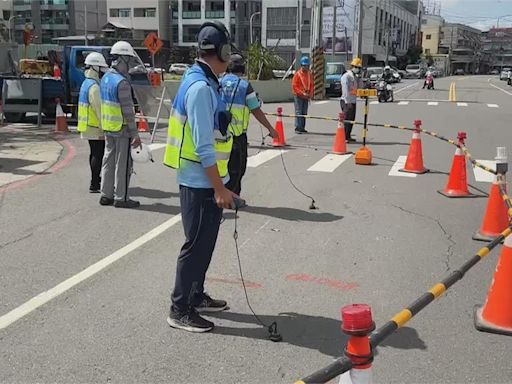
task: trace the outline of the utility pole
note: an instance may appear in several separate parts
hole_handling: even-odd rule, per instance
[[[344,28],[345,40],[345,45],[346,59],[347,64],[349,61],[349,55],[348,42],[347,31],[347,27]]]
[[[88,32],[87,27],[87,7],[86,2],[84,2],[84,33],[85,45],[88,46],[88,40],[87,36]]]
[[[333,8],[333,22],[332,41],[332,60],[334,63],[335,59],[335,44],[337,28],[336,23],[337,19],[336,21],[337,14],[336,16],[337,11],[337,7],[335,2]]]
[[[363,0],[358,0],[358,7],[357,5],[358,11],[357,10],[358,20],[358,27],[357,25],[358,32],[357,51],[355,56],[360,57],[362,61],[363,57],[362,47],[363,39]]]

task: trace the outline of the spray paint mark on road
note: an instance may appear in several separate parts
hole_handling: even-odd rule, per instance
[[[343,292],[351,290],[359,287],[359,284],[352,282],[345,282],[338,280],[326,278],[322,278],[313,276],[306,274],[293,274],[285,276],[287,281],[298,281],[303,282],[314,283],[319,285],[323,285]]]
[[[237,285],[243,287],[242,281],[239,279],[227,279],[221,278],[207,277],[206,281],[214,283],[221,283],[226,284]],[[256,282],[249,281],[245,279],[244,278],[246,288],[252,288],[256,289],[258,288],[262,288],[262,285]]]

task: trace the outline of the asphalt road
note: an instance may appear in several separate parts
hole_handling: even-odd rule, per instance
[[[139,210],[122,210],[98,205],[98,196],[88,194],[87,144],[74,135],[69,135],[77,156],[65,167],[0,195],[0,381],[4,383],[32,382],[193,383],[290,383],[318,369],[342,354],[346,339],[340,332],[340,307],[352,303],[370,303],[376,323],[380,325],[469,258],[483,245],[470,239],[480,224],[487,199],[448,199],[437,193],[446,183],[455,147],[430,137],[423,137],[424,161],[433,172],[413,178],[388,175],[398,157],[407,154],[410,132],[370,127],[368,141],[374,157],[374,166],[356,166],[352,157],[335,167],[331,158],[308,170],[327,155],[333,140],[337,123],[313,119],[307,122],[308,135],[294,135],[292,119],[284,119],[288,146],[282,157],[261,144],[260,128],[252,121],[249,135],[251,162],[241,193],[251,206],[239,213],[238,226],[240,254],[252,307],[265,322],[276,321],[284,340],[273,344],[251,315],[240,284],[233,234],[235,214],[226,211],[206,287],[213,296],[228,299],[231,310],[213,318],[217,326],[213,333],[196,335],[170,329],[165,321],[177,254],[183,240],[174,172],[161,164],[163,148],[155,149],[155,163],[136,166],[131,192],[142,204]],[[473,307],[484,302],[497,261],[499,249],[472,270],[444,296],[429,306],[378,348],[373,367],[376,383],[511,383],[511,338],[477,332],[473,325]],[[460,130],[468,133],[467,146],[476,159],[493,159],[496,146],[511,145],[512,88],[497,80],[481,76],[436,79],[436,91],[422,90],[420,82],[412,80],[397,85],[396,103],[370,104],[369,121],[412,126],[415,119],[422,120],[424,128],[454,138]],[[339,111],[338,100],[312,103],[309,114],[336,117]],[[294,190],[285,176],[283,161],[293,182],[305,193],[314,197],[318,210],[309,210],[310,200]],[[487,192],[490,184],[477,181],[468,166],[469,181],[476,193]],[[448,102],[451,82],[456,82],[456,102]],[[284,104],[284,113],[294,113],[292,104]],[[165,142],[164,129],[157,135],[157,142]],[[264,110],[274,112],[277,105],[266,104]],[[349,149],[356,150],[361,144],[350,144]],[[357,118],[362,121],[362,103]],[[360,136],[360,126],[353,129]]]

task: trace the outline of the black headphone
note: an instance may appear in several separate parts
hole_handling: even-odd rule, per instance
[[[221,61],[226,62],[230,61],[231,51],[231,47],[230,36],[228,31],[224,24],[216,20],[214,21],[208,21],[202,24],[200,28],[199,33],[206,27],[213,27],[225,36],[227,42],[220,45],[216,46],[208,41],[204,40],[198,42],[198,46],[200,50],[215,50],[217,56]]]

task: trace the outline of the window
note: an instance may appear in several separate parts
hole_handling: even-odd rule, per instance
[[[267,33],[267,38],[272,39],[295,39],[296,35],[296,31],[292,30],[287,31],[279,30],[269,30]]]
[[[429,49],[425,49],[425,53],[426,55],[430,55],[431,50]]]
[[[179,33],[178,24],[173,24],[172,27],[172,37],[173,43],[179,44]]]
[[[427,34],[426,36],[426,40],[431,40],[431,34]]]
[[[111,8],[109,11],[110,18],[111,17],[119,17],[119,9],[115,8]]]
[[[193,43],[197,42],[197,36],[199,32],[200,26],[201,25],[183,25],[183,42],[186,43]]]
[[[3,19],[5,20],[9,20],[10,16],[10,11],[8,10],[3,10]]]
[[[281,8],[267,8],[267,25],[290,26],[296,26],[296,7],[283,7]]]
[[[127,8],[120,8],[122,9],[116,8],[111,8],[109,12],[111,18],[112,17],[130,17],[131,13],[131,9]]]
[[[156,17],[156,8],[134,8],[134,17]]]

